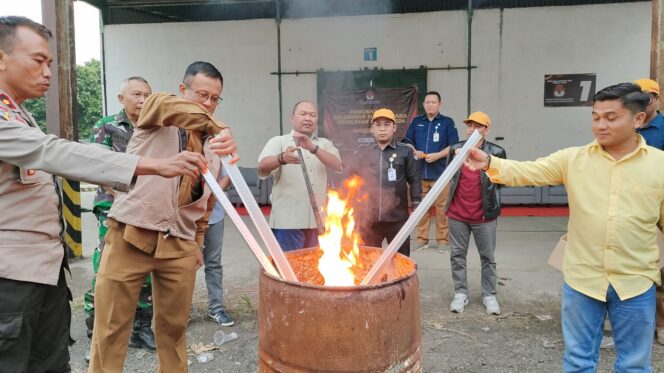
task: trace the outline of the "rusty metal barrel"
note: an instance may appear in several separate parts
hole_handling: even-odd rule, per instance
[[[330,287],[282,281],[261,271],[259,282],[259,372],[299,372],[421,372],[421,343],[419,293],[419,283],[414,262],[409,258],[397,253],[390,266],[407,273],[374,286]],[[360,249],[364,253],[370,252],[377,259],[382,249],[364,247]],[[309,255],[318,249],[302,249],[288,255]],[[294,265],[295,272],[300,279],[300,274]]]

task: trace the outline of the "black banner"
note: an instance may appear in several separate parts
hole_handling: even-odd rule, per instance
[[[404,135],[410,122],[421,110],[419,102],[426,91],[426,68],[419,69],[385,70],[369,70],[338,72],[326,72],[320,71],[317,76],[318,90],[319,124],[319,131],[321,135],[330,139],[343,152],[354,151],[358,144],[374,141],[369,128],[373,112],[380,108],[387,108],[394,111],[397,121],[397,132],[394,137],[398,139]]]
[[[396,117],[397,131],[395,135],[396,140],[403,137],[411,120],[417,115],[418,99],[418,88],[415,86],[407,88],[384,88],[360,90],[344,90],[332,89],[324,91],[323,108],[324,116],[323,120],[324,132],[342,149],[354,149],[358,144],[375,141],[370,129],[371,119],[374,111],[380,108],[387,108],[393,111]]]
[[[596,74],[590,73],[588,74],[567,74],[545,75],[544,90],[544,106],[556,107],[575,106],[591,106],[593,97],[596,89]]]

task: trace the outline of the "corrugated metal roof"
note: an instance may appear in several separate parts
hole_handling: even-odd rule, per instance
[[[121,0],[83,0],[101,9],[105,24],[153,23],[164,22],[185,22],[212,21],[277,18],[277,1],[273,0]],[[299,18],[404,13],[410,13],[468,9],[468,0],[280,0],[282,18]],[[558,6],[636,2],[645,0],[472,0],[474,9]]]

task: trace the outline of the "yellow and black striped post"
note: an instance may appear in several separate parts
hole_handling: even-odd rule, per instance
[[[74,255],[78,257],[82,256],[81,212],[80,185],[78,181],[62,179],[63,199],[63,214],[66,226],[64,236],[66,245],[70,248]]]

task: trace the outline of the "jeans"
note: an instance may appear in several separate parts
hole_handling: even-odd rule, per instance
[[[449,225],[450,255],[452,275],[456,293],[468,294],[467,275],[467,258],[470,236],[472,232],[481,260],[481,290],[483,296],[495,296],[497,292],[496,286],[497,282],[497,276],[495,256],[497,220],[476,224],[470,224],[450,218],[448,220]]]
[[[562,326],[564,341],[563,367],[565,373],[578,372],[595,372],[603,333],[604,318],[608,313],[616,349],[616,360],[614,364],[614,370],[618,373],[652,372],[652,347],[655,325],[655,289],[654,285],[644,293],[635,297],[621,301],[612,286],[607,289],[606,303],[584,295],[564,283],[562,293]]]
[[[273,232],[279,244],[284,252],[298,249],[314,247],[318,247],[318,229],[272,229]]]
[[[223,287],[223,267],[221,263],[222,246],[224,231],[224,219],[217,223],[210,225],[205,235],[204,242],[205,247],[203,252],[205,279],[208,296],[208,312],[213,315],[224,310]]]

